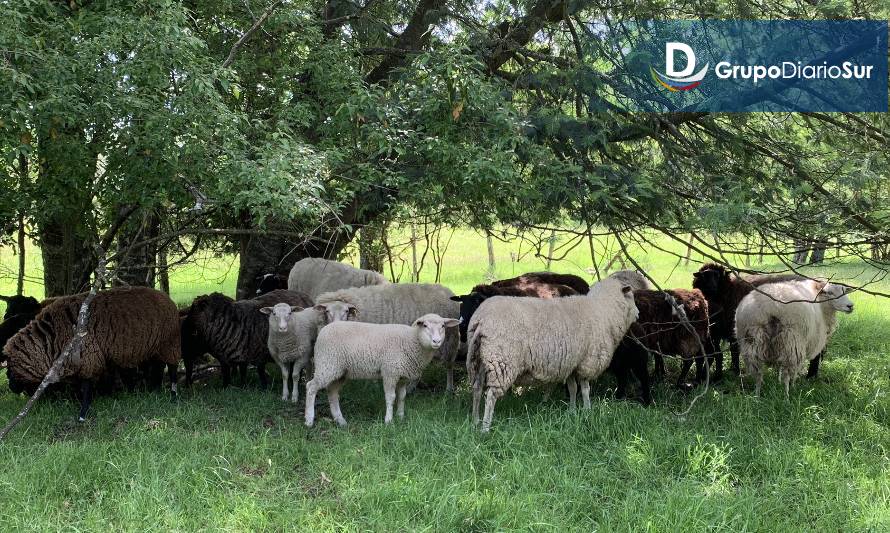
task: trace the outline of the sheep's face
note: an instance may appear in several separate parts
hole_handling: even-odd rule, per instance
[[[636,322],[639,318],[639,311],[635,304],[635,302],[632,287],[628,286],[622,286],[621,290],[626,304],[628,304],[628,311],[631,318],[631,322]]]
[[[356,320],[358,310],[354,304],[341,301],[335,301],[316,305],[314,309],[324,314],[325,324],[340,321]]]
[[[846,313],[852,313],[854,305],[847,294],[849,289],[842,285],[828,283],[822,290],[819,297],[819,301],[828,301],[835,310]]]
[[[477,292],[472,292],[465,295],[450,297],[450,300],[460,302],[460,318],[461,320],[459,328],[461,341],[467,343],[467,328],[471,318],[481,304],[487,297]]]
[[[700,290],[706,295],[712,295],[717,294],[720,290],[721,283],[723,278],[723,273],[716,270],[707,269],[693,273],[693,280],[692,287]]]
[[[445,318],[435,314],[428,314],[419,318],[413,323],[413,327],[416,328],[421,345],[427,349],[438,350],[445,341],[446,333],[447,328],[457,327],[461,321],[457,319]]]
[[[270,331],[276,331],[282,333],[288,332],[289,320],[293,313],[299,310],[286,303],[279,303],[274,306],[261,308],[260,312],[269,316],[269,325]]]

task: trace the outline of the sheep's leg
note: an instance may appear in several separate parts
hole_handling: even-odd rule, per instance
[[[306,396],[304,413],[305,425],[308,427],[312,427],[314,423],[315,413],[315,399],[318,389],[316,386],[316,380],[314,379],[308,382],[306,386]]]
[[[453,393],[455,389],[454,382],[454,368],[453,363],[449,363],[447,370],[446,387],[446,392]]]
[[[662,354],[658,350],[653,352],[654,365],[655,377],[659,380],[663,379],[666,374],[664,358]]]
[[[583,406],[585,409],[589,409],[591,407],[590,394],[590,384],[589,380],[585,379],[580,379],[580,387],[582,396]]]
[[[332,417],[337,424],[341,427],[345,427],[347,423],[341,412],[339,401],[339,392],[345,382],[345,377],[328,384],[327,391],[329,405]]]
[[[779,369],[779,376],[781,380],[784,385],[785,391],[786,401],[790,401],[790,384],[792,380],[792,373],[786,369],[785,370]]]
[[[759,397],[762,385],[763,380],[763,376],[761,372],[757,369],[755,376],[755,391],[754,393],[755,397]]]
[[[171,396],[175,399],[178,394],[178,363],[174,364],[167,364],[167,372],[169,377],[171,388]]]
[[[268,375],[266,369],[266,362],[261,362],[257,364],[257,371],[260,384],[260,389],[265,390],[269,388],[269,382]]]
[[[282,386],[282,395],[281,397],[282,401],[287,401],[289,398],[290,389],[288,381],[291,371],[291,365],[287,363],[283,362],[278,362],[283,383]]]
[[[80,392],[79,396],[80,402],[80,409],[78,419],[79,422],[84,422],[87,413],[91,404],[93,396],[93,384],[91,380],[82,380],[80,384]]]
[[[730,346],[731,358],[731,370],[738,375],[741,373],[740,368],[740,359],[739,346],[735,338],[731,338],[729,341]]]
[[[302,373],[303,367],[301,364],[294,363],[291,366],[290,372],[292,381],[292,387],[291,400],[294,404],[298,402],[299,394],[299,381]]]
[[[388,424],[392,422],[393,414],[393,406],[396,396],[396,392],[397,380],[392,378],[384,378],[383,385],[385,395],[386,411],[384,422]]]
[[[486,433],[490,431],[493,415],[495,405],[498,397],[493,388],[488,388],[486,398],[484,413],[481,430],[482,433]]]
[[[184,362],[185,370],[185,383],[187,387],[191,387],[193,383],[193,375],[194,363],[193,359],[189,358],[183,358]]]
[[[676,387],[681,388],[684,381],[693,363],[693,358],[683,357],[681,370],[676,382]]]
[[[239,381],[241,387],[245,387],[247,383],[247,367],[248,367],[247,363],[241,363],[237,365],[237,371],[239,375]],[[258,372],[259,370],[259,364],[258,366]]]
[[[720,381],[723,376],[723,361],[724,357],[719,342],[714,342],[713,338],[709,338],[706,343],[706,347],[710,353],[714,366],[714,370],[713,381]]]
[[[396,412],[399,419],[404,419],[406,388],[407,383],[403,382],[398,385],[396,391],[397,397],[396,402],[397,400]]]
[[[568,389],[569,397],[569,409],[574,410],[576,406],[577,383],[574,375],[570,375],[566,381],[566,385]]]
[[[821,360],[824,357],[825,349],[814,358],[810,361],[806,377],[812,379],[818,377],[818,372]]]
[[[640,383],[643,404],[648,405],[652,403],[650,380],[647,363],[648,355],[644,353],[637,357],[631,361],[631,371],[636,376]]]
[[[474,378],[472,384],[473,389],[472,418],[474,426],[480,422],[479,409],[481,401],[483,386],[483,373],[479,372]]]
[[[220,367],[223,381],[223,386],[228,387],[231,383],[231,370],[228,364],[221,363]]]

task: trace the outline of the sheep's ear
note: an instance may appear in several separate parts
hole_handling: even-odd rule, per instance
[[[313,306],[313,309],[320,312],[325,312],[326,310],[327,309],[325,304],[317,304]]]
[[[353,304],[348,304],[347,318],[348,317],[354,318],[357,317],[358,311],[357,307]]]
[[[304,309],[303,307],[295,306],[290,306],[290,313],[292,314],[303,310]]]
[[[264,307],[260,309],[260,312],[266,315],[270,315],[272,311],[272,307]]]
[[[694,278],[698,278],[702,276],[703,274],[703,272],[697,271],[692,274]]]
[[[464,297],[465,296],[452,296],[449,298],[451,301],[462,302],[464,298]]]
[[[453,319],[446,319],[444,322],[444,326],[447,328],[459,326],[462,321],[463,320]]]
[[[623,286],[622,289],[622,293],[626,295],[632,291],[632,287],[630,286]]]
[[[11,299],[11,297],[0,295],[0,301],[9,302]]]
[[[424,327],[425,324],[423,320],[422,319],[418,319],[413,323],[413,327]]]

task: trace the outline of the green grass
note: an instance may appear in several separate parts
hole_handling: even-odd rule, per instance
[[[773,371],[766,378],[763,397],[756,399],[734,379],[715,386],[684,418],[674,414],[685,409],[692,397],[662,384],[655,388],[655,408],[612,399],[613,380],[608,375],[595,384],[593,409],[569,413],[557,393],[547,400],[536,389],[499,401],[492,433],[483,437],[468,424],[469,394],[464,384],[453,398],[443,393],[444,374],[432,367],[427,380],[434,386],[408,396],[406,422],[383,426],[383,393],[378,383],[349,383],[343,391],[343,411],[350,424],[345,430],[334,427],[322,405],[314,430],[302,426],[302,410],[280,401],[276,392],[220,387],[218,380],[202,383],[173,403],[163,394],[121,394],[97,399],[87,423],[75,424],[76,402],[62,398],[45,399],[0,447],[0,522],[3,530],[68,529],[374,530],[771,531],[890,531],[890,317],[886,300],[856,293],[856,313],[843,316],[818,381],[799,380],[787,402]],[[484,240],[461,230],[446,257],[443,282],[459,293],[483,279],[488,261]],[[233,293],[235,269],[230,259],[210,259],[205,264],[181,268],[173,273],[174,298],[181,303],[212,289]],[[688,287],[695,264],[676,266],[676,258],[633,251],[664,286]],[[511,263],[516,244],[497,245],[498,278],[543,268],[543,262],[530,257]],[[0,378],[0,419],[12,418],[26,399],[7,392],[4,376]],[[552,268],[584,275],[591,262],[585,246]],[[865,279],[868,273],[856,264],[829,268],[838,277]],[[3,249],[0,261],[9,268],[13,258]],[[9,293],[10,280],[0,278],[0,292]]]

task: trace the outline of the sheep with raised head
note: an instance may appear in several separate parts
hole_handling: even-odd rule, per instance
[[[408,384],[417,381],[433,357],[441,354],[441,348],[446,341],[447,331],[459,325],[457,319],[443,317],[430,313],[417,318],[411,325],[393,324],[373,324],[360,322],[340,321],[329,324],[321,330],[316,341],[314,357],[314,377],[306,384],[305,424],[310,427],[315,423],[315,396],[319,390],[326,389],[332,417],[339,426],[346,426],[346,421],[339,407],[339,390],[347,379],[382,380],[386,405],[385,423],[389,424],[393,417],[393,404],[396,403],[396,413],[399,418],[404,418],[404,401]]]
[[[341,316],[351,304],[356,321],[379,324],[397,324],[410,325],[420,316],[431,313],[447,318],[460,318],[460,305],[451,299],[454,295],[452,291],[439,284],[407,283],[376,285],[346,289],[320,295],[316,300],[316,304],[326,304],[333,314]],[[460,348],[460,337],[457,330],[448,329],[446,340],[440,349],[442,353],[441,359],[447,368],[447,381],[446,388],[449,392],[454,390],[453,367]]]
[[[176,306],[166,294],[147,287],[121,287],[99,292],[90,305],[88,325],[79,358],[66,363],[60,375],[60,383],[73,382],[80,386],[80,408],[79,419],[83,420],[91,403],[94,384],[115,369],[132,369],[155,362],[167,365],[171,383],[171,389],[175,394],[177,368],[180,357],[180,323]],[[46,376],[50,368],[73,336],[78,315],[86,294],[79,294],[56,299],[39,313],[29,324],[8,341],[3,349],[8,358],[8,380],[11,391],[33,393]]]
[[[200,353],[190,351],[183,354],[186,370],[186,383],[191,384],[194,361],[199,354],[208,353],[220,362],[224,386],[229,386],[231,367],[235,366],[242,370],[241,377],[242,383],[247,379],[243,369],[249,364],[256,365],[261,387],[265,388],[269,381],[264,367],[270,356],[268,349],[268,318],[260,312],[260,308],[284,302],[297,307],[309,307],[313,303],[304,295],[293,291],[277,290],[249,300],[236,301],[220,293],[214,293],[196,298],[189,307],[183,320],[183,345],[200,348]]]
[[[486,397],[482,431],[486,432],[490,429],[495,403],[514,383],[533,382],[567,383],[569,387],[570,407],[574,408],[577,382],[580,381],[584,406],[589,408],[589,380],[596,378],[609,367],[616,349],[638,315],[631,288],[614,279],[607,279],[593,286],[587,295],[552,299],[493,297],[483,303],[473,317],[468,330],[469,339],[467,359],[468,376],[473,387],[473,420],[478,423],[479,407],[483,391]]]
[[[261,313],[268,315],[268,349],[273,359],[279,366],[283,380],[282,393],[282,400],[286,401],[290,399],[294,403],[298,402],[299,380],[302,372],[309,362],[319,330],[331,321],[348,320],[355,316],[354,309],[346,308],[338,317],[331,314],[337,311],[323,304],[304,309],[285,303],[278,303],[273,306],[260,308]],[[287,386],[292,379],[292,390]]]
[[[306,294],[310,299],[315,300],[320,294],[349,288],[389,284],[388,280],[382,275],[374,271],[359,269],[347,264],[320,258],[304,258],[293,265],[288,277],[288,289]]]
[[[723,354],[720,341],[728,341],[731,358],[731,370],[738,374],[740,368],[739,359],[739,349],[735,334],[735,320],[737,308],[743,298],[756,288],[771,283],[793,281],[801,281],[808,278],[797,274],[772,274],[740,276],[733,273],[723,265],[715,263],[705,263],[697,272],[693,273],[692,287],[701,290],[708,302],[711,325],[710,334],[716,359],[716,379],[723,375]],[[808,377],[816,377],[822,354],[811,361]]]
[[[836,312],[852,313],[854,307],[844,286],[815,280],[807,280],[765,284],[747,295],[739,304],[736,315],[736,338],[739,344],[741,358],[745,361],[746,369],[755,378],[755,394],[759,395],[762,384],[764,366],[777,366],[780,381],[784,384],[786,400],[789,396],[790,385],[803,373],[807,363],[819,355],[825,348],[837,325]]]

